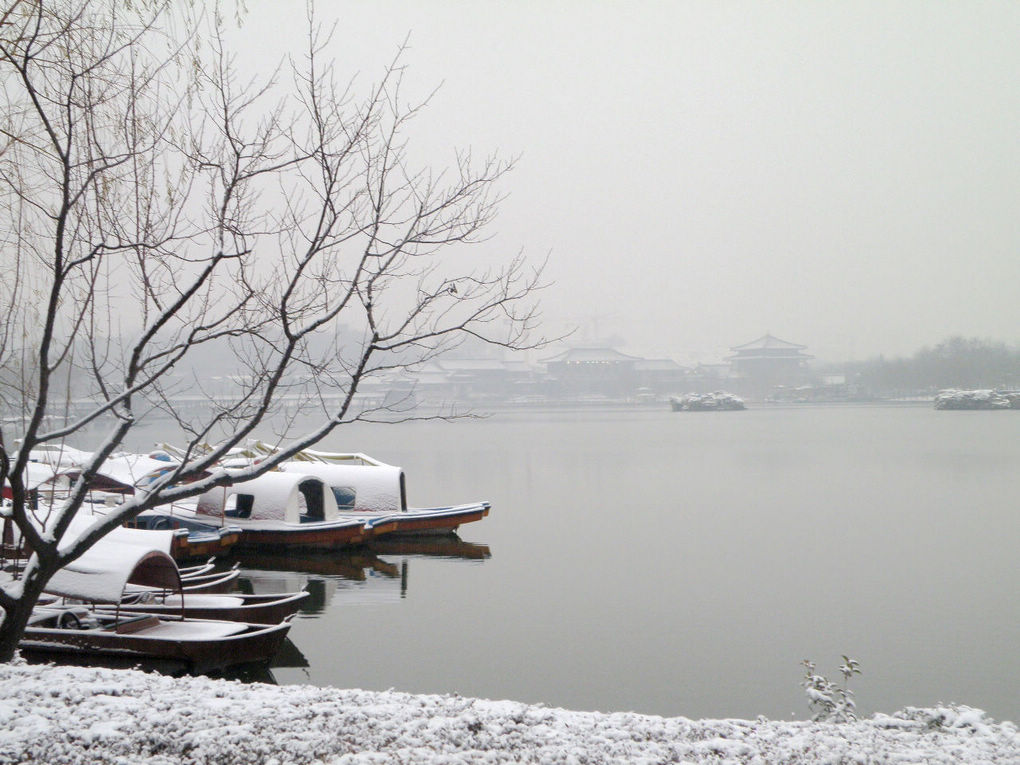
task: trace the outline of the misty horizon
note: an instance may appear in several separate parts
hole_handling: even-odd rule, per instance
[[[622,338],[621,351],[705,362],[766,332],[808,346],[817,358],[838,362],[877,356],[902,357],[955,335],[1017,343],[1020,312],[1014,286],[1020,282],[1020,228],[1014,206],[1020,195],[1020,144],[1014,139],[1020,104],[1014,73],[1020,69],[1020,5],[1002,2],[956,5],[922,3],[647,3],[625,6],[564,2],[536,9],[518,5],[387,2],[318,9],[325,24],[340,20],[331,49],[340,72],[367,87],[407,36],[405,87],[408,100],[437,91],[415,125],[410,148],[438,168],[448,165],[455,148],[519,157],[490,240],[478,252],[524,251],[538,259],[550,254],[543,311],[548,336],[577,328],[576,341]],[[286,6],[251,6],[237,39],[260,72],[287,48],[301,50],[300,19]]]

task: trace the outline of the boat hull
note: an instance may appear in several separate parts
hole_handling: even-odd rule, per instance
[[[179,535],[174,537],[171,549],[171,556],[176,560],[183,561],[226,554],[241,538],[240,530],[233,528],[219,530],[217,534],[197,534]]]
[[[248,551],[266,549],[276,549],[322,551],[341,549],[361,544],[369,537],[369,531],[361,524],[348,526],[320,528],[242,528],[240,539],[234,547],[239,551]]]
[[[460,525],[481,520],[488,515],[490,507],[488,502],[443,508],[411,510],[382,517],[378,522],[390,524],[392,528],[387,535],[392,537],[411,536],[444,535],[454,534]]]
[[[160,624],[178,625],[177,634],[168,637],[158,626],[132,633],[125,633],[116,628],[67,629],[56,626],[28,626],[18,647],[33,653],[70,654],[89,656],[168,660],[185,664],[194,672],[215,672],[237,665],[268,662],[282,645],[291,624],[287,622],[274,625],[254,624],[240,624],[241,630],[230,634],[204,638],[200,630],[204,626],[223,624],[209,620],[184,620],[152,616],[152,620]],[[185,625],[198,626],[199,630],[195,636],[189,637]],[[120,621],[122,626],[131,622]]]
[[[294,523],[237,519],[231,518],[229,528],[236,537],[231,543],[230,549],[236,552],[283,549],[318,551],[336,550],[360,545],[373,533],[361,519],[348,518],[338,521],[307,523]],[[186,516],[152,513],[144,517],[144,523],[151,528],[160,521],[191,530],[192,535],[217,532],[221,529],[214,525],[216,520],[190,514]]]

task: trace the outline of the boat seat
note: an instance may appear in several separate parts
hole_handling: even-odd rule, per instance
[[[158,627],[152,631],[152,635],[161,639],[197,640],[205,640],[229,636],[245,632],[249,627],[244,623],[221,621],[207,621],[190,619],[182,621],[161,620]]]
[[[115,630],[117,634],[132,634],[159,626],[160,620],[155,616],[147,615],[122,619],[115,625]]]
[[[38,609],[33,611],[29,617],[26,626],[47,627],[55,627],[59,612],[54,610]]]
[[[239,607],[245,605],[242,597],[226,594],[214,594],[188,593],[184,599],[184,607],[201,608],[217,607],[221,608],[230,607]],[[178,595],[173,595],[163,599],[163,605],[170,607],[180,607],[182,598]]]

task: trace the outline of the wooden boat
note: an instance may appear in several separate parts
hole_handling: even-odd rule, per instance
[[[182,613],[188,619],[211,619],[262,624],[278,624],[289,619],[310,595],[306,590],[279,594],[216,594],[190,593],[182,597],[178,595],[158,595],[146,594],[126,595],[117,607],[122,614],[146,613],[160,615],[176,616]]]
[[[391,524],[381,523],[376,528],[368,528],[364,519],[340,514],[334,496],[319,478],[293,473],[270,472],[254,479],[211,490],[201,495],[195,504],[176,504],[142,513],[138,518],[148,525],[161,519],[193,527],[202,526],[212,529],[223,526],[234,526],[240,530],[240,538],[234,547],[238,550],[279,549],[296,550],[334,550],[361,544],[371,535],[385,533],[393,528]]]
[[[207,557],[213,555],[223,555],[230,551],[241,538],[241,529],[235,526],[230,526],[219,528],[206,528],[202,529],[177,527],[171,526],[175,531],[172,541],[170,554],[175,560],[184,561]],[[134,523],[134,528],[145,528]]]
[[[35,610],[19,645],[21,649],[36,653],[58,654],[67,653],[101,656],[163,659],[184,662],[195,672],[211,672],[235,665],[268,661],[279,649],[290,627],[289,620],[273,625],[218,620],[183,618],[179,615],[125,614],[82,607],[42,607]]]
[[[404,535],[413,536],[455,533],[460,525],[481,520],[488,515],[491,506],[488,501],[449,506],[426,508],[412,508],[407,505],[405,475],[401,468],[383,463],[364,454],[330,454],[319,452],[310,452],[318,461],[294,461],[281,464],[281,471],[320,478],[330,488],[341,512],[365,519],[366,525],[374,531],[384,525],[390,528],[388,535]],[[374,533],[370,539],[381,535]]]
[[[125,495],[132,495],[179,466],[180,462],[164,454],[157,458],[145,455],[123,453],[110,456],[89,480],[89,497],[78,514],[83,515],[104,515],[117,505]],[[185,524],[175,523],[159,518],[154,523],[132,520],[125,523],[128,528],[168,531],[174,531],[168,552],[176,560],[182,561],[224,554],[240,539],[240,530],[235,527],[212,528],[208,526],[189,527]],[[56,503],[58,495],[66,493],[70,486],[80,475],[82,461],[92,455],[65,447],[57,453],[41,452],[37,456],[42,461],[30,463],[29,476],[37,496],[45,496],[44,487],[48,487],[50,503]]]
[[[185,662],[192,670],[205,672],[219,670],[232,665],[266,661],[279,649],[289,629],[289,621],[271,625],[233,621],[191,618],[186,613],[154,614],[122,610],[118,605],[132,585],[150,593],[171,592],[182,598],[181,576],[175,562],[165,551],[133,544],[102,540],[55,574],[47,585],[47,594],[65,599],[39,606],[31,617],[20,646],[31,653],[82,654],[94,656],[147,658]],[[78,602],[69,606],[66,599],[73,599]]]

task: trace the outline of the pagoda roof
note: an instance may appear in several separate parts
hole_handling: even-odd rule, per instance
[[[731,351],[778,350],[804,350],[807,346],[788,342],[775,337],[770,334],[765,334],[757,339],[748,343],[730,348]]]

